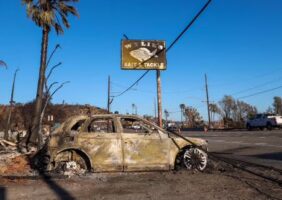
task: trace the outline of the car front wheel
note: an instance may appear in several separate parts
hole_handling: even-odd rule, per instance
[[[185,151],[183,155],[183,163],[186,168],[190,170],[191,170],[195,169],[199,171],[203,171],[206,168],[207,164],[207,160],[208,158],[207,153],[202,150],[198,148],[193,148],[193,147],[186,150]]]

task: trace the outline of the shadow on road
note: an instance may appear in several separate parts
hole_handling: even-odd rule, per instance
[[[6,196],[6,188],[1,186],[0,187],[0,200],[6,200],[7,199]]]
[[[242,146],[240,147],[229,149],[222,151],[213,152],[213,153],[220,154],[228,154],[226,155],[231,154],[238,153],[245,150],[251,149],[254,147],[248,146]]]
[[[34,170],[38,171],[40,177],[55,194],[57,195],[58,199],[64,200],[66,199],[71,200],[75,200],[75,199],[66,189],[62,187],[54,180],[52,176],[48,174],[38,166],[35,165],[35,160],[39,157],[41,156],[39,151],[39,153],[36,155],[35,155],[29,159],[30,165]],[[1,197],[0,199],[1,200]]]
[[[70,200],[75,200],[75,198],[66,190],[62,187],[56,183],[57,182],[53,180],[51,176],[47,175],[44,173],[40,172],[40,175],[43,180],[48,186],[51,190],[53,190],[58,197],[58,199],[62,199],[63,200],[67,199]]]
[[[274,153],[267,153],[263,154],[253,155],[253,157],[261,158],[262,159],[273,160],[277,160],[282,161],[282,152],[276,152]]]

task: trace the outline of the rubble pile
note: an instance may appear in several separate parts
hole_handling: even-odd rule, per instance
[[[21,154],[17,152],[13,151],[15,152],[4,152],[6,153],[1,152],[0,155],[0,175],[29,175],[32,171],[29,163],[29,155]]]
[[[18,149],[15,147],[18,146],[14,143],[3,139],[0,139],[0,152],[3,151],[10,150],[14,150]]]
[[[28,175],[32,172],[29,159],[31,155],[29,154],[23,154],[18,152],[17,149],[17,144],[0,138],[0,174],[1,176],[20,175],[20,176],[24,175]]]

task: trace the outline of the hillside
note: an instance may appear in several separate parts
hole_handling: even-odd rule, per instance
[[[56,123],[60,123],[69,117],[74,115],[83,114],[91,115],[96,114],[100,114],[107,113],[107,111],[98,107],[93,106],[89,105],[82,105],[60,104],[51,104],[47,107],[44,118],[43,124],[52,126]],[[33,112],[33,108],[34,104],[32,103],[25,104],[16,104],[12,111],[11,128],[17,127],[20,129],[27,129],[31,125]],[[0,131],[4,130],[5,128],[9,111],[9,105],[0,105]]]

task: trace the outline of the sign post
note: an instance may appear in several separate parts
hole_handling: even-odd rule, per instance
[[[161,85],[161,74],[160,70],[156,70],[157,80],[157,93],[158,109],[158,124],[162,129],[162,124],[163,126],[162,121],[162,100]]]
[[[121,68],[124,70],[156,70],[157,93],[158,111],[158,125],[162,128],[162,106],[161,83],[161,70],[166,70],[166,50],[165,41],[159,40],[122,40],[122,51]]]

